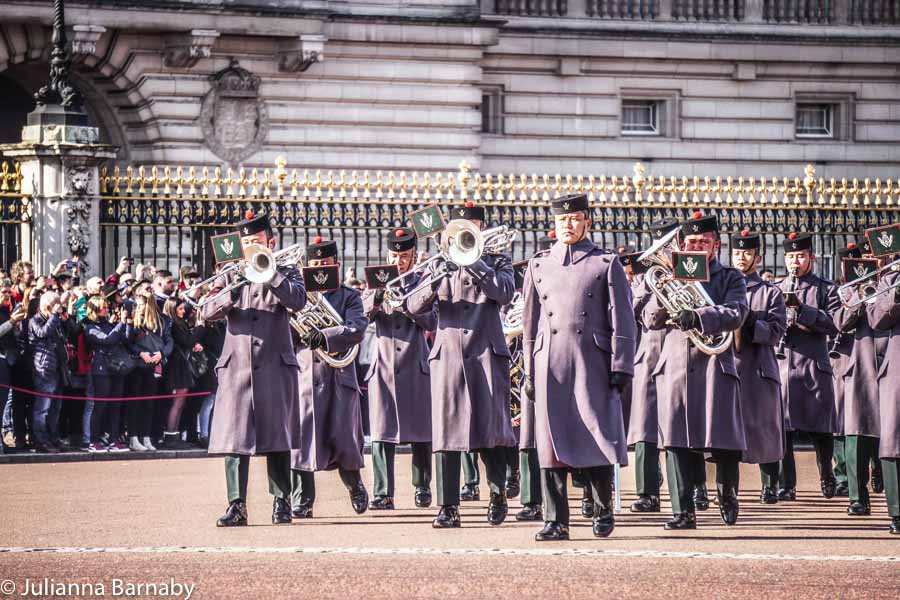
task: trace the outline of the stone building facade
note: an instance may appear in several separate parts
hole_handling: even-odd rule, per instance
[[[119,164],[270,167],[280,155],[292,166],[314,169],[454,170],[463,159],[481,173],[627,174],[638,159],[655,175],[798,176],[810,162],[821,177],[897,177],[900,145],[900,0],[481,0],[71,0],[65,4],[74,61],[72,81],[84,93],[87,109],[106,141],[118,147]],[[47,0],[5,0],[0,28],[0,142],[16,142],[34,91],[46,78],[52,3]]]

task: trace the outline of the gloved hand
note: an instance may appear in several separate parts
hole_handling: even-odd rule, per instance
[[[528,401],[534,402],[534,396],[535,392],[533,380],[530,376],[526,376],[525,379],[522,390],[524,396]]]
[[[750,311],[741,328],[741,336],[746,343],[752,343],[757,319],[757,313],[754,311]]]
[[[374,298],[375,305],[380,305],[383,303],[385,295],[385,288],[380,288],[375,291]]]
[[[459,266],[451,261],[438,260],[434,270],[434,275],[431,284],[432,291],[436,291],[440,285],[444,277],[450,275],[459,269]]]
[[[675,320],[676,326],[683,331],[700,328],[700,318],[696,311],[690,310],[683,310]]]
[[[304,336],[304,344],[311,350],[315,350],[326,346],[326,340],[324,334],[319,331],[313,331]]]
[[[800,300],[796,293],[788,293],[784,295],[785,305],[793,308],[799,307],[801,304]]]
[[[243,291],[244,286],[238,286],[230,290],[230,294],[232,303],[236,303],[240,301]]]
[[[609,378],[609,384],[611,388],[615,388],[621,393],[630,382],[632,380],[632,376],[623,372],[611,371]]]

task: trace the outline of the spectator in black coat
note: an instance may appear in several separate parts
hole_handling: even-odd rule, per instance
[[[172,336],[174,347],[166,366],[164,380],[166,393],[171,393],[175,395],[171,404],[164,434],[164,444],[167,449],[186,449],[191,447],[182,441],[179,427],[180,417],[186,401],[185,395],[194,384],[189,362],[189,354],[203,352],[203,347],[199,342],[199,332],[192,330],[185,319],[186,305],[182,298],[169,298],[164,305],[164,314],[172,321]]]
[[[173,345],[170,322],[158,310],[155,300],[150,292],[139,291],[135,296],[133,331],[129,346],[131,353],[139,357],[138,365],[129,378],[129,385],[134,396],[152,396],[159,395],[163,366],[166,359],[172,352]],[[151,440],[151,429],[155,400],[129,400],[127,415],[130,436],[139,436],[141,445],[150,451],[156,451],[155,447]]]

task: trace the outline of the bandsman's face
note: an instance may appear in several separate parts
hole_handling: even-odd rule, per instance
[[[718,251],[720,242],[717,235],[711,232],[705,232],[707,233],[689,235],[685,237],[682,246],[684,251],[693,252],[705,252],[711,259],[715,257]]]
[[[388,254],[388,264],[397,265],[400,273],[407,273],[413,264],[415,249],[410,249],[408,250],[399,252],[389,251]]]
[[[629,284],[633,283],[634,278],[634,274],[633,265],[629,264],[630,265],[624,265],[623,268],[626,275],[627,280]]]
[[[585,237],[591,225],[591,220],[581,211],[576,212],[554,215],[554,220],[556,239],[566,244],[572,244],[576,243]]]
[[[808,250],[803,250],[799,251],[785,253],[785,264],[788,269],[796,272],[799,277],[806,275],[812,268],[814,261],[814,255]]]
[[[241,237],[241,244],[243,248],[256,244],[264,246],[273,250],[275,243],[275,238],[270,236],[264,231],[250,235]]]
[[[332,257],[323,258],[319,259],[310,259],[308,266],[313,267],[319,267],[324,266],[333,265],[337,264],[337,258],[332,256]]]
[[[757,256],[757,251],[754,249],[732,249],[731,253],[732,263],[733,267],[747,274],[753,273],[761,260],[761,257]]]

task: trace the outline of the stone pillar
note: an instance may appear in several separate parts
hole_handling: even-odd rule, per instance
[[[754,23],[763,22],[763,8],[764,0],[745,0],[745,10],[744,21],[747,22]]]
[[[673,18],[673,6],[674,0],[660,0],[659,5],[659,11],[657,19],[661,21],[671,21]]]
[[[83,278],[100,274],[99,179],[99,165],[117,156],[114,146],[99,143],[99,129],[87,126],[46,124],[41,125],[25,125],[22,143],[0,146],[0,151],[5,157],[19,162],[23,175],[22,192],[30,197],[32,218],[30,223],[23,224],[21,254],[23,259],[32,261],[38,274],[47,274],[61,261],[77,256]]]

